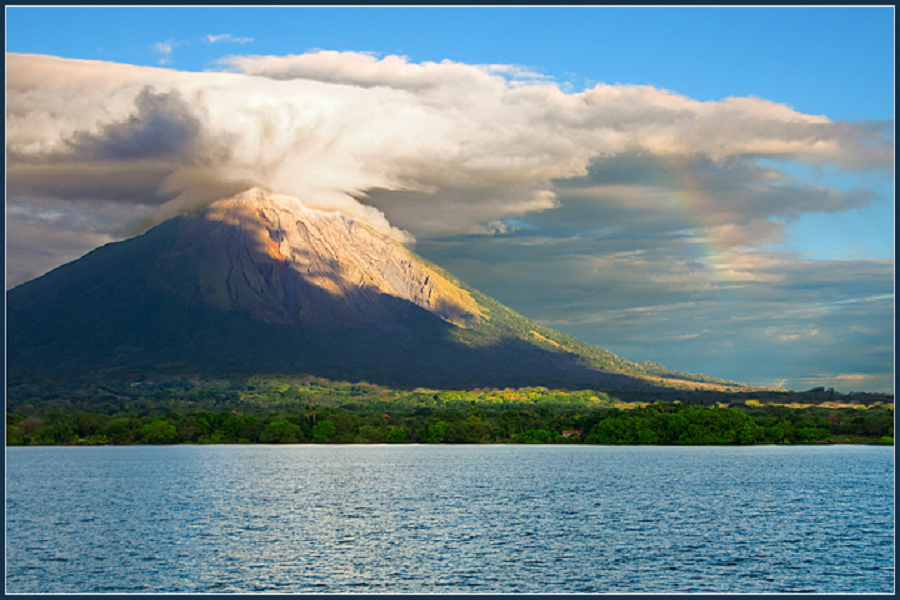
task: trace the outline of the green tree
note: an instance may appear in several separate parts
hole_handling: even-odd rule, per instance
[[[292,384],[282,395],[285,400],[292,401],[297,401],[301,399],[302,395],[298,387]]]
[[[620,443],[624,438],[624,425],[622,421],[614,416],[609,416],[598,423],[590,430],[586,439],[587,443],[608,445]]]
[[[385,436],[382,430],[370,424],[366,424],[359,427],[359,431],[356,442],[361,443],[380,443],[385,441]]]
[[[71,420],[67,417],[63,415],[51,415],[49,418],[50,424],[45,426],[38,431],[35,436],[35,442],[39,444],[55,445],[75,442],[77,438],[72,426]]]
[[[764,429],[760,427],[755,423],[751,421],[746,424],[740,431],[738,434],[738,442],[741,444],[754,444],[764,439],[765,433]]]
[[[285,444],[297,443],[300,441],[301,429],[298,425],[294,424],[283,418],[268,423],[259,436],[262,443]]]
[[[19,441],[23,444],[32,444],[36,443],[36,435],[40,429],[44,426],[44,422],[36,417],[33,416],[21,419],[15,418],[12,422],[8,419],[7,442],[10,445],[19,445]]]
[[[438,421],[428,426],[426,437],[428,443],[436,444],[442,442],[447,429],[447,423],[444,421]]]
[[[311,427],[315,427],[317,421],[317,417],[319,413],[319,405],[314,403],[307,406],[305,410],[305,415],[308,420]]]
[[[106,434],[110,441],[115,444],[125,444],[135,442],[140,428],[140,421],[127,417],[119,417],[109,421],[106,428]]]
[[[178,431],[175,426],[163,419],[157,419],[142,427],[140,431],[140,437],[145,443],[154,444],[171,444],[176,443],[179,439]]]
[[[500,436],[506,438],[511,438],[514,434],[519,433],[520,415],[517,410],[508,410],[503,413],[501,417]]]
[[[178,428],[180,442],[185,443],[193,443],[199,441],[204,432],[197,426],[196,416],[192,415],[184,419]]]
[[[22,428],[16,425],[7,425],[6,436],[6,442],[7,446],[17,446],[25,444],[25,436]]]
[[[801,443],[812,443],[823,440],[829,437],[829,433],[826,429],[817,427],[803,427],[795,430],[795,434],[796,440]]]
[[[792,441],[793,433],[794,435],[793,426],[787,420],[782,420],[766,429],[766,438],[775,443],[783,443]]]
[[[513,441],[520,443],[537,444],[550,443],[556,441],[556,435],[551,431],[547,429],[528,429],[523,432],[513,436]]]
[[[237,431],[238,439],[239,442],[251,442],[253,443],[261,441],[261,436],[264,426],[256,416],[250,415],[244,417],[244,421]],[[301,430],[299,437],[301,441],[307,438]],[[300,425],[296,423],[294,425]]]
[[[344,411],[337,411],[329,415],[328,420],[335,426],[335,431],[332,435],[332,441],[340,443],[352,443],[356,439],[358,432],[358,427],[357,420],[350,414]]]
[[[244,427],[246,423],[243,415],[234,411],[231,411],[220,424],[219,429],[222,433],[222,438],[230,442],[237,442],[240,436],[240,432]]]
[[[490,424],[479,421],[469,421],[468,419],[464,421],[456,421],[449,424],[446,429],[443,440],[448,443],[477,443],[486,442],[490,438],[491,430]]]
[[[721,408],[687,408],[684,414],[688,420],[688,426],[676,443],[687,445],[706,445],[733,444],[739,442],[739,434],[750,420],[747,415],[735,409]]]
[[[331,441],[332,437],[336,434],[337,430],[335,424],[328,420],[320,420],[313,427],[313,443],[327,443]]]
[[[624,437],[623,442],[629,444],[656,444],[659,440],[659,434],[651,426],[649,419],[638,417],[632,417],[624,420]]]
[[[109,441],[106,435],[100,434],[92,434],[80,440],[80,443],[91,445],[102,444],[108,444]]]
[[[687,417],[681,412],[675,412],[673,413],[663,413],[655,415],[652,419],[654,429],[658,432],[659,438],[659,442],[663,444],[671,444],[676,442],[686,431],[689,424]]]
[[[72,419],[72,424],[74,432],[79,438],[85,438],[102,433],[105,429],[105,421],[104,416],[82,412],[77,412]]]
[[[405,428],[398,426],[393,426],[389,431],[386,437],[386,441],[389,443],[402,443],[406,441],[407,435]]]

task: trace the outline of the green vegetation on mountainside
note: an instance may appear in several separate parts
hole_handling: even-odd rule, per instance
[[[454,331],[454,337],[465,343],[478,346],[493,344],[512,334],[519,339],[535,345],[549,352],[572,355],[591,367],[637,377],[654,377],[689,382],[707,383],[737,389],[763,389],[699,374],[672,370],[651,362],[636,363],[622,358],[604,349],[588,344],[568,335],[539,324],[519,314],[487,295],[461,281],[438,266],[418,256],[422,261],[453,283],[468,292],[484,310],[485,317],[465,328]]]

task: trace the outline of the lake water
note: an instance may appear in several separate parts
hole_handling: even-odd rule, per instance
[[[894,455],[892,447],[845,446],[671,447],[528,446],[296,446],[47,447],[7,449],[7,593],[68,592],[330,592],[355,593],[638,592],[894,592]]]

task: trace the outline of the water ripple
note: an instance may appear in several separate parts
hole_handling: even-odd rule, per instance
[[[893,449],[864,447],[640,448],[611,447],[413,446],[270,446],[9,448],[7,452],[7,591],[16,593],[303,592],[352,593],[799,593],[894,592]]]

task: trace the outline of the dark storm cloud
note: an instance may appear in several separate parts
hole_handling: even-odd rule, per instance
[[[84,161],[135,161],[149,159],[183,160],[194,156],[201,131],[201,122],[193,115],[190,107],[177,92],[157,93],[150,87],[145,87],[134,100],[135,112],[124,121],[108,124],[97,133],[78,132],[67,144],[66,154],[73,159]]]
[[[133,112],[125,119],[104,125],[98,132],[77,131],[59,147],[43,152],[25,152],[13,150],[8,153],[7,190],[11,196],[51,196],[76,200],[101,199],[137,204],[162,204],[172,199],[176,194],[161,192],[161,186],[166,177],[201,155],[201,124],[178,92],[158,93],[146,86],[134,99]]]

